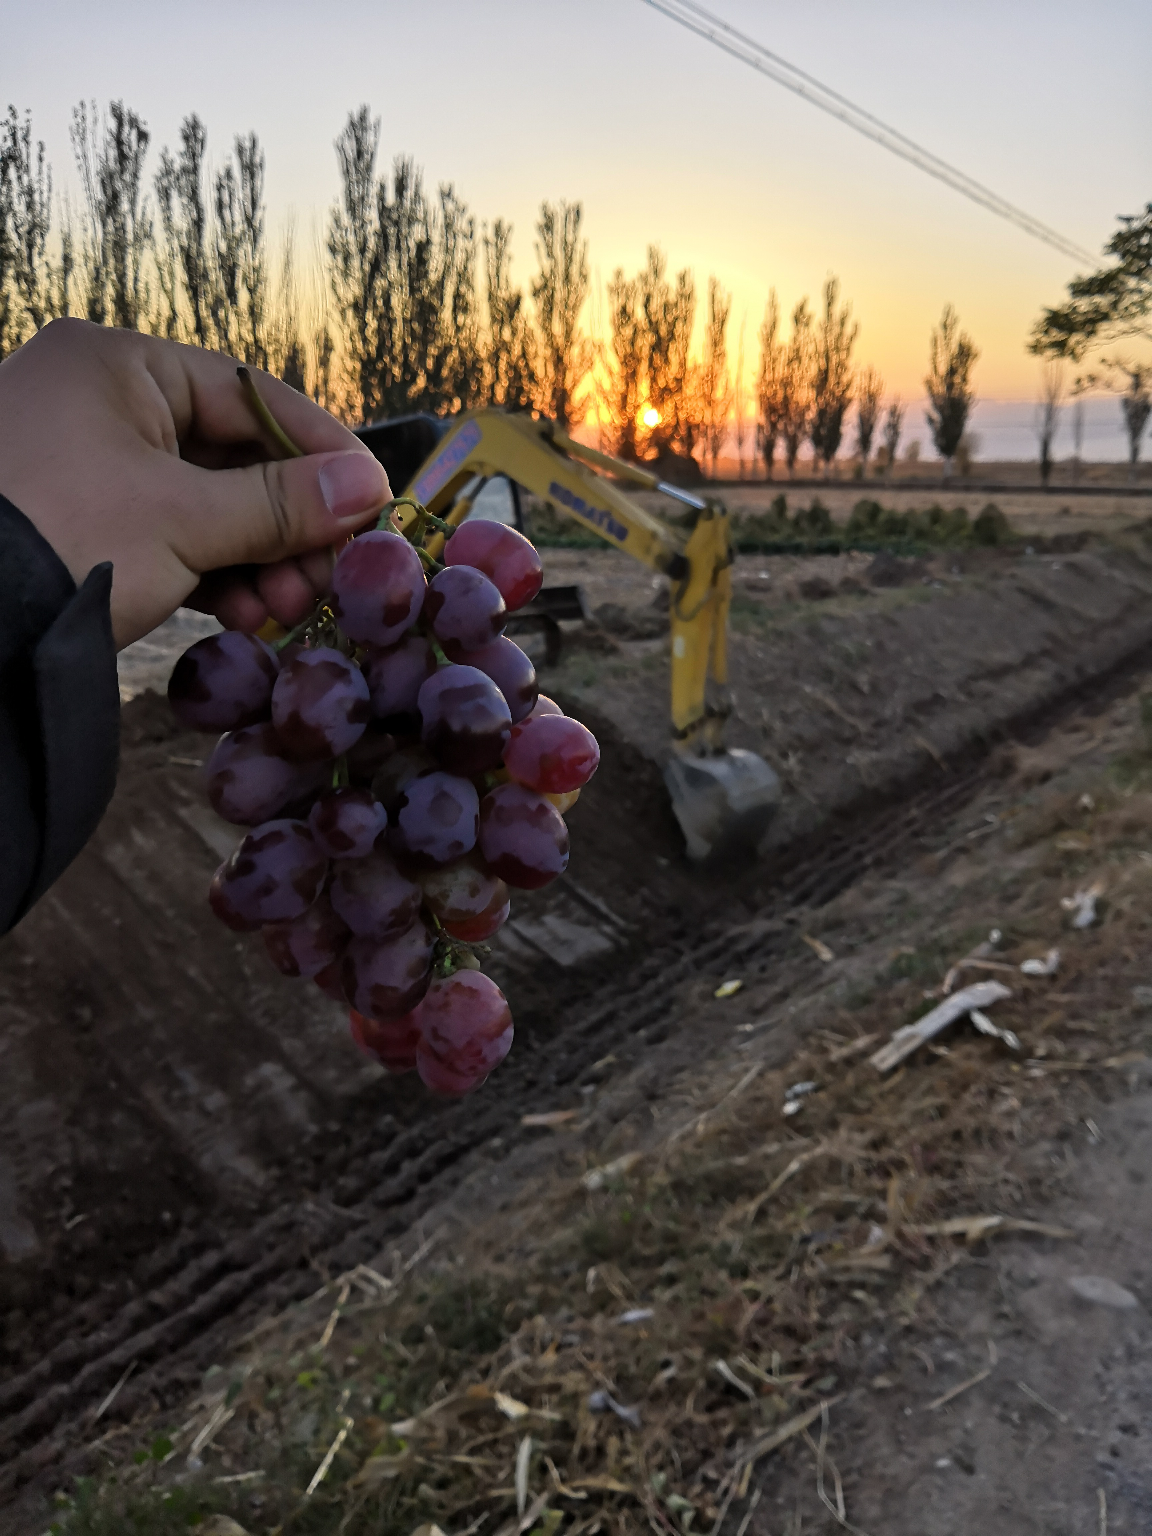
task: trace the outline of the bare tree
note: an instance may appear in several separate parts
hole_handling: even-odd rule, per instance
[[[606,360],[607,386],[604,399],[609,426],[609,437],[613,452],[621,457],[634,460],[639,457],[638,430],[645,370],[644,325],[640,306],[639,279],[627,279],[622,268],[617,268],[608,285],[610,343]]]
[[[1129,446],[1129,479],[1135,479],[1142,438],[1152,410],[1152,397],[1148,388],[1152,382],[1152,366],[1129,362],[1113,366],[1124,375],[1126,382],[1121,398],[1121,405]]]
[[[870,365],[860,372],[856,390],[856,447],[859,460],[858,474],[862,476],[866,468],[879,419],[883,392],[883,381],[879,372]]]
[[[719,453],[727,434],[733,395],[728,359],[726,337],[732,297],[725,292],[716,278],[710,276],[704,342],[704,357],[699,373],[699,409],[705,448],[712,460],[712,475],[716,476]]]
[[[760,359],[757,383],[757,440],[759,452],[763,456],[767,478],[772,478],[777,444],[784,428],[786,416],[786,347],[779,337],[779,307],[776,292],[771,289],[759,333]]]
[[[533,396],[534,376],[532,357],[532,334],[522,291],[511,283],[510,256],[511,225],[499,218],[494,221],[490,235],[485,229],[482,239],[485,265],[488,327],[485,345],[485,396],[489,403],[511,410],[530,409]]]
[[[1041,398],[1036,408],[1035,426],[1039,444],[1039,459],[1040,475],[1043,486],[1047,489],[1052,469],[1052,446],[1057,428],[1065,394],[1065,371],[1062,359],[1049,358],[1041,366]]]
[[[57,314],[66,313],[69,304],[70,246],[64,242],[59,267],[49,259],[48,245],[51,223],[52,179],[43,141],[33,142],[30,114],[21,119],[11,105],[6,118],[0,122],[0,358]]]
[[[960,330],[958,318],[951,304],[945,306],[939,326],[932,333],[930,343],[930,371],[924,383],[931,407],[926,416],[935,446],[945,462],[945,473],[950,474],[975,396],[971,384],[971,370],[979,354],[970,337]]]
[[[561,201],[558,205],[542,203],[537,228],[536,252],[539,271],[532,285],[539,341],[538,400],[541,411],[566,429],[583,411],[585,402],[577,396],[591,368],[592,350],[580,327],[580,317],[589,291],[588,242],[582,235],[582,204]]]
[[[814,399],[815,350],[812,332],[812,320],[807,298],[803,298],[793,310],[791,334],[784,357],[781,405],[781,434],[784,444],[786,465],[790,476],[794,475],[799,448],[809,435]]]
[[[152,242],[153,226],[142,174],[150,136],[144,121],[118,101],[111,103],[107,118],[101,119],[94,104],[80,103],[73,111],[71,138],[82,184],[88,223],[81,251],[85,311],[89,320],[137,330],[148,312],[149,296],[145,264]]]
[[[904,406],[897,395],[889,403],[885,417],[883,433],[887,468],[890,474],[897,460],[898,451],[904,416]]]
[[[737,354],[733,394],[734,436],[737,451],[738,477],[742,481],[744,477],[744,449],[747,436],[747,423],[746,416],[747,406],[744,382],[746,315],[742,317]]]
[[[164,333],[171,337],[185,336],[201,347],[210,346],[212,330],[212,267],[209,252],[209,218],[204,189],[206,134],[202,121],[193,113],[181,123],[181,148],[175,159],[166,147],[161,151],[160,166],[154,182],[163,240],[157,254],[159,280],[167,311],[164,322]],[[184,317],[184,302],[187,306],[187,321]]]
[[[851,310],[849,304],[839,305],[839,283],[835,277],[829,277],[824,285],[822,314],[815,332],[815,362],[813,378],[810,434],[815,456],[823,462],[825,476],[838,451],[842,437],[844,419],[851,398],[853,383],[851,357],[859,326],[851,320]]]
[[[1078,382],[1073,387],[1074,402],[1072,416],[1073,456],[1073,472],[1075,481],[1079,481],[1081,469],[1084,434],[1084,394]]]
[[[642,320],[642,340],[647,399],[657,418],[648,429],[647,442],[657,457],[667,454],[691,455],[699,427],[689,395],[690,370],[689,355],[695,309],[695,288],[691,272],[685,268],[677,274],[674,286],[665,275],[665,258],[657,247],[649,246],[647,264],[638,279],[638,313]]]
[[[349,414],[359,420],[416,410],[441,411],[473,403],[482,393],[482,370],[475,296],[476,224],[450,186],[440,187],[435,206],[426,199],[421,174],[410,159],[399,157],[393,165],[392,186],[375,172],[380,126],[364,106],[351,115],[336,144],[342,187],[341,198],[331,212],[328,240],[329,278],[344,340]]]

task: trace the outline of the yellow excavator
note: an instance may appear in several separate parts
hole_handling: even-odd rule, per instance
[[[699,860],[756,847],[779,801],[781,788],[775,772],[755,753],[723,746],[724,725],[729,713],[727,631],[733,558],[728,513],[717,499],[692,495],[637,465],[618,460],[580,443],[550,420],[489,408],[452,417],[411,416],[359,428],[358,435],[387,469],[393,492],[409,496],[455,527],[470,515],[493,516],[522,528],[521,487],[670,580],[672,745],[662,768],[690,859]],[[584,617],[577,589],[546,589],[517,619],[536,617],[556,630],[556,619]],[[685,509],[678,517],[660,518],[648,512],[625,493],[624,484],[662,493]]]

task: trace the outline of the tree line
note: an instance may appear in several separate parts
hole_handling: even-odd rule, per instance
[[[0,123],[0,359],[54,317],[70,314],[218,349],[276,373],[352,423],[424,410],[441,414],[483,405],[540,412],[567,427],[594,415],[605,446],[625,458],[717,460],[733,432],[741,462],[751,417],[757,455],[769,477],[782,465],[791,475],[805,443],[826,471],[839,454],[853,405],[856,459],[895,462],[905,417],[899,398],[887,398],[878,372],[853,362],[858,329],[833,277],[827,280],[818,310],[801,300],[784,335],[774,291],[759,330],[759,361],[752,400],[745,399],[743,335],[733,367],[728,338],[732,299],[715,276],[708,277],[700,348],[693,349],[698,294],[691,270],[670,273],[663,252],[653,245],[639,273],[615,269],[607,285],[604,336],[592,336],[586,320],[591,288],[588,245],[580,202],[542,203],[535,228],[535,271],[526,290],[512,278],[511,227],[503,218],[481,225],[450,183],[431,191],[410,156],[380,166],[380,121],[364,106],[351,113],[335,145],[340,192],[327,216],[321,292],[302,301],[290,235],[274,260],[267,235],[264,150],[256,134],[237,136],[222,163],[210,165],[206,127],[195,113],[184,119],[176,146],[162,146],[149,177],[150,129],[124,102],[81,104],[73,112],[70,135],[81,191],[80,207],[57,212],[51,169],[28,116],[11,107]],[[948,462],[956,457],[972,402],[971,372],[977,351],[949,307],[932,337],[928,423],[938,450]]]

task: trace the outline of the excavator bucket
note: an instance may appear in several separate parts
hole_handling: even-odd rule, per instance
[[[731,749],[706,757],[672,756],[663,768],[675,815],[685,835],[688,858],[697,861],[755,851],[781,799],[781,784],[775,772],[761,757],[747,750]]]

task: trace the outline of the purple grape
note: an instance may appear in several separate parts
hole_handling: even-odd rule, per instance
[[[178,658],[168,683],[168,699],[179,723],[194,730],[218,732],[254,724],[269,718],[272,692],[280,665],[272,648],[254,636],[234,631],[225,631],[194,643]]]
[[[323,768],[287,760],[273,724],[266,723],[238,729],[221,737],[208,760],[205,770],[207,796],[214,810],[227,821],[246,826],[256,826],[270,819],[286,806],[318,788],[326,775]]]
[[[272,720],[287,755],[301,761],[320,761],[340,756],[359,740],[370,716],[369,688],[361,670],[340,652],[328,646],[303,650],[282,669],[272,694]]]
[[[312,978],[314,982],[326,996],[336,1003],[347,1006],[347,1001],[344,995],[341,977],[341,963],[339,959],[326,966]]]
[[[372,781],[372,790],[377,799],[382,803],[390,819],[394,823],[404,790],[417,777],[437,770],[440,764],[428,749],[416,742],[398,747],[377,772]]]
[[[445,647],[451,659],[481,671],[495,682],[509,706],[513,725],[527,717],[535,707],[539,694],[535,670],[530,659],[522,649],[506,636],[501,635],[495,641],[475,651],[465,652],[453,647]]]
[[[420,687],[435,672],[437,665],[435,654],[429,641],[422,636],[411,636],[396,646],[373,654],[366,671],[373,713],[380,718],[415,712]]]
[[[452,565],[439,572],[429,584],[423,609],[442,645],[454,644],[465,650],[476,650],[490,643],[501,633],[507,620],[504,600],[495,585],[481,572],[467,565]]]
[[[353,784],[364,787],[370,786],[374,777],[395,752],[397,745],[397,738],[374,722],[370,721],[363,735],[347,753],[347,763],[349,778]]]
[[[404,931],[416,919],[422,900],[422,892],[418,886],[401,874],[390,854],[379,847],[363,859],[338,861],[329,892],[333,908],[354,934],[379,942]]]
[[[428,988],[433,940],[424,924],[418,921],[401,934],[383,943],[364,937],[353,938],[342,960],[341,977],[346,998],[357,1012],[378,1022],[386,1022],[410,1011],[420,1000]]]
[[[377,838],[387,825],[388,818],[384,808],[367,789],[339,788],[323,795],[313,804],[309,817],[309,825],[316,843],[327,856],[334,859],[363,858],[371,852]]]
[[[262,927],[260,923],[244,917],[236,907],[233,892],[226,878],[229,866],[227,861],[217,868],[210,883],[208,895],[208,902],[215,916],[229,928],[237,932],[252,932]]]
[[[569,835],[562,817],[555,807],[541,795],[515,782],[498,786],[483,798],[480,814],[479,848],[488,868],[510,886],[523,889],[538,889],[565,871],[569,856]]]
[[[422,723],[422,740],[445,768],[454,773],[470,775],[500,766],[504,747],[511,733],[511,716],[508,704],[493,681],[476,668],[449,664],[441,669],[421,687],[418,702]]]
[[[424,602],[427,586],[419,554],[407,540],[393,532],[373,530],[359,536],[346,545],[336,560],[331,583],[331,607],[344,633],[356,643],[384,647],[394,644],[415,621]]]
[[[263,936],[270,959],[283,974],[293,977],[313,978],[321,971],[341,958],[351,935],[349,929],[334,912],[326,893],[322,892],[318,898],[300,917],[266,925],[263,929]]]
[[[424,858],[436,864],[445,864],[460,858],[474,847],[479,826],[479,796],[469,780],[441,772],[434,772],[413,780],[404,792],[395,825],[390,835],[397,852]]]
[[[262,924],[299,918],[321,894],[329,863],[317,847],[305,822],[289,819],[269,820],[249,833],[217,873],[222,898],[242,920]]]

